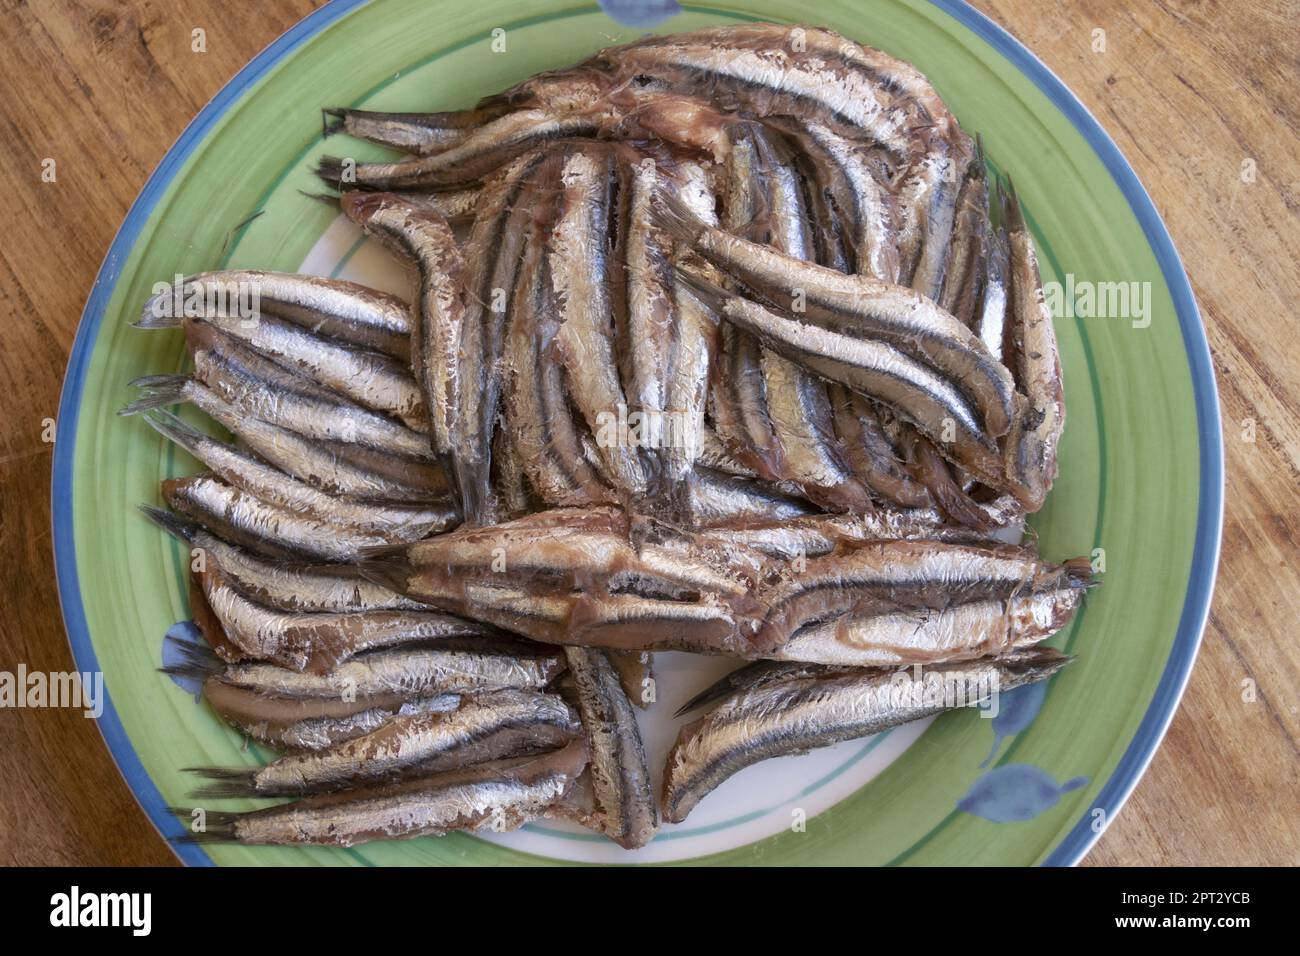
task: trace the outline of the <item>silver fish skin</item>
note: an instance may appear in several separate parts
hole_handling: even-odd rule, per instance
[[[432,698],[421,698],[392,707],[373,707],[345,717],[327,718],[309,718],[283,725],[272,725],[265,722],[254,725],[242,725],[225,718],[248,736],[266,746],[289,752],[317,751],[369,734],[393,718],[425,713],[444,713],[457,707],[462,699],[459,695],[443,695]]]
[[[323,389],[239,344],[236,340],[216,333],[201,344],[191,336],[191,355],[194,365],[193,377],[245,415],[293,431],[307,438],[358,445],[391,454],[416,458],[426,462],[433,459],[429,436],[396,420]],[[155,376],[145,380],[163,383],[165,377]]]
[[[340,613],[374,610],[421,610],[429,607],[361,577],[349,566],[310,565],[267,559],[223,540],[196,523],[171,512],[149,506],[141,506],[142,512],[156,525],[190,547],[192,558],[201,552],[205,561],[212,561],[238,590],[267,607],[282,611]]]
[[[143,397],[122,409],[119,414],[126,415],[183,402],[192,404],[230,432],[259,456],[282,471],[320,490],[360,500],[407,502],[434,502],[446,493],[445,479],[440,469],[425,463],[376,453],[367,456],[366,450],[350,446],[310,441],[293,431],[245,416],[197,381],[184,377],[168,376],[166,381],[149,388]],[[409,463],[403,470],[414,480],[428,482],[424,488],[394,479],[372,466],[382,464],[385,457],[392,461]]]
[[[632,849],[649,844],[657,831],[658,817],[648,764],[634,709],[606,652],[598,649],[567,647],[565,653],[570,672],[576,682],[581,721],[589,742],[594,812],[590,823],[625,849]]]
[[[1058,472],[1057,451],[1065,420],[1064,397],[1058,346],[1051,312],[1046,304],[1034,246],[1013,186],[1004,194],[1003,203],[1009,249],[1008,324],[1006,332],[1006,358],[1027,401],[1004,444],[1007,474],[1013,479],[1015,492],[1030,513],[1041,508]]]
[[[632,501],[644,497],[648,485],[644,467],[637,450],[610,433],[610,421],[617,422],[620,406],[627,407],[616,360],[609,277],[610,262],[607,235],[613,213],[611,193],[615,175],[613,154],[607,150],[578,149],[567,157],[561,175],[561,209],[548,245],[547,264],[560,322],[554,341],[565,370],[569,393],[594,436],[604,468],[618,490]]]
[[[707,304],[697,299],[683,286],[675,283],[672,290],[675,325],[674,342],[666,385],[666,409],[668,413],[663,457],[664,477],[677,511],[690,512],[683,502],[683,491],[699,454],[704,426],[710,372],[716,347],[718,321]],[[680,194],[689,207],[705,221],[716,222],[714,189],[709,173],[701,163],[683,160],[676,171]]]
[[[808,514],[816,510],[810,503],[791,494],[786,490],[760,480],[725,474],[714,469],[701,466],[696,468],[694,477],[690,484],[691,508],[695,525],[702,527],[740,520],[767,517],[775,519],[786,519]]]
[[[174,415],[160,409],[144,414],[145,421],[161,434],[178,445],[228,483],[266,502],[359,533],[372,535],[393,544],[407,543],[444,531],[458,523],[458,516],[452,506],[411,506],[353,501],[327,494],[272,467],[228,444],[206,436]]]
[[[1007,277],[1009,266],[1009,250],[1005,234],[1000,232],[989,237],[989,252],[985,263],[986,271],[981,290],[981,295],[974,321],[973,329],[994,358],[1002,360],[1007,314]]]
[[[945,272],[942,291],[937,301],[939,306],[963,324],[973,328],[985,278],[990,233],[989,216],[989,195],[984,156],[981,142],[975,159],[969,164],[957,198],[948,264]]]
[[[435,452],[446,457],[453,452],[452,432],[457,410],[460,338],[466,309],[467,266],[450,226],[444,218],[419,203],[393,193],[344,192],[339,201],[347,217],[362,227],[363,231],[415,267],[419,280],[415,327],[417,331],[412,363],[421,387]]]
[[[905,259],[901,275],[915,291],[936,302],[941,296],[947,265],[957,201],[963,178],[961,174],[968,158],[950,149],[938,154],[927,156],[918,166],[922,187],[914,194],[909,189],[911,182],[905,181],[899,193],[906,198],[903,204],[903,236],[914,236],[920,241],[914,259],[915,267],[908,271]]]
[[[564,371],[553,355],[562,320],[557,314],[542,231],[555,213],[555,202],[543,201],[527,225],[528,235],[510,303],[505,349],[505,424],[534,493],[550,506],[598,505],[612,502],[615,498],[586,454],[587,433],[573,415],[565,390]],[[558,182],[562,169],[558,156],[539,167],[537,182],[548,187]]]
[[[454,146],[434,154],[392,163],[352,163],[336,157],[322,157],[316,173],[331,186],[356,186],[366,189],[386,191],[421,190],[442,190],[464,186],[486,177],[519,155],[560,139],[594,136],[599,130],[606,115],[600,111],[569,112],[540,109],[521,109],[495,119],[472,131]]]
[[[322,110],[324,133],[326,137],[341,133],[349,136],[417,155],[429,155],[456,145],[476,126],[490,118],[473,110],[453,113],[411,113],[372,111],[347,108],[328,108]]]
[[[304,515],[267,502],[211,476],[200,475],[187,478],[165,480],[162,484],[162,497],[172,509],[226,539],[270,557],[288,560],[314,559],[321,561],[345,562],[358,560],[367,549],[387,546],[391,543],[385,534],[348,527]]]
[[[846,275],[707,226],[667,190],[660,191],[655,214],[665,230],[779,310],[786,317],[813,322],[839,334],[878,339],[941,372],[964,392],[981,414],[981,425],[994,437],[1005,433],[1014,410],[1015,383],[1007,369],[991,356],[972,332],[931,300],[905,288],[862,275]]]
[[[842,334],[778,315],[750,301],[731,295],[680,271],[681,279],[716,300],[721,317],[760,338],[766,345],[827,380],[840,383],[886,404],[940,442],[945,455],[993,487],[1001,488],[1006,482],[993,439],[984,432],[972,407],[950,382],[886,343]]]
[[[365,407],[395,417],[416,430],[427,430],[428,423],[419,388],[408,366],[386,355],[334,342],[294,324],[268,316],[249,322],[239,318],[215,315],[188,318],[184,321],[207,323],[258,352]]]
[[[198,772],[216,782],[196,790],[195,797],[254,796],[302,796],[419,775],[449,771],[489,761],[512,758],[560,748],[582,735],[583,727],[574,711],[559,697],[539,692],[509,689],[463,698],[454,710],[438,712],[425,711],[393,716],[370,733],[312,752],[286,755],[258,768],[196,768]]]
[[[383,352],[405,362],[409,356],[411,326],[408,305],[398,297],[353,282],[316,276],[256,270],[225,270],[195,274],[184,279],[179,289],[171,286],[155,294],[143,305],[139,327],[171,327],[185,317],[242,317],[256,322],[263,313],[287,320],[310,332],[362,348]],[[254,306],[248,315],[241,314],[244,306]],[[181,313],[176,315],[176,303],[182,303]]]
[[[528,187],[543,158],[536,151],[520,157],[485,185],[484,197],[463,253],[470,270],[466,284],[471,294],[463,321],[459,352],[461,364],[457,376],[456,416],[452,433],[452,458],[465,521],[474,525],[494,522],[495,501],[491,491],[491,445],[501,396],[502,358],[509,295],[514,288],[528,223],[537,194]]]
[[[666,762],[661,806],[666,821],[682,823],[700,800],[737,772],[762,760],[795,754],[868,735],[962,706],[974,705],[994,694],[1049,678],[1073,659],[1050,649],[1035,649],[1002,658],[928,666],[921,681],[903,671],[863,668],[806,674],[797,663],[792,678],[765,680],[741,690],[703,718],[683,728]]]
[[[235,588],[219,569],[212,565],[198,575],[208,605],[221,624],[227,640],[246,658],[270,662],[291,670],[327,673],[343,661],[364,651],[449,638],[492,635],[495,629],[434,610],[374,611],[308,614],[283,612],[256,604]]]
[[[474,694],[509,688],[541,690],[567,668],[562,656],[550,649],[516,640],[475,638],[457,642],[450,639],[427,647],[396,647],[364,653],[345,661],[330,673],[300,672],[261,662],[236,663],[226,668],[218,678],[225,686],[240,688],[265,697],[325,700],[338,700],[352,695],[374,707],[382,700],[410,700],[447,694]]]
[[[588,762],[585,741],[576,741],[562,749],[542,756],[492,762],[403,781],[321,795],[246,813],[207,812],[207,831],[193,835],[195,842],[236,842],[246,844],[313,844],[345,847],[374,840],[443,835],[452,831],[511,830],[546,814],[567,794]]]
[[[746,625],[755,657],[770,656],[806,626],[851,614],[862,615],[928,607],[938,609],[965,602],[1064,589],[1083,591],[1092,580],[1086,559],[1075,559],[1062,565],[1046,562],[1027,550],[991,544],[968,544],[922,540],[890,540],[847,544],[830,555],[808,559],[802,566],[782,569],[765,585],[756,619]]]
[[[781,476],[805,489],[805,496],[829,510],[859,512],[871,509],[870,495],[851,473],[839,442],[835,439],[826,383],[774,351],[765,348],[760,359],[768,415],[780,450]],[[802,184],[794,168],[789,149],[761,133],[754,136],[760,159],[766,170],[768,220],[771,246],[792,258],[807,261],[814,256]]]

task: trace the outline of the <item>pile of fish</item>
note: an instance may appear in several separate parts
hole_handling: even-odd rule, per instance
[[[417,290],[411,302],[346,281],[246,270],[197,274],[147,302],[139,326],[184,330],[192,372],[140,378],[141,396],[127,407],[206,466],[204,474],[162,482],[166,508],[145,513],[192,550],[192,612],[208,646],[188,645],[170,672],[202,679],[205,700],[231,726],[283,755],[255,769],[206,768],[203,795],[293,798],[253,813],[209,813],[200,840],[333,844],[518,826],[542,815],[576,820],[630,848],[647,844],[663,817],[676,823],[724,779],[756,761],[847,740],[959,706],[947,696],[901,694],[899,679],[921,664],[929,677],[1004,690],[1051,676],[1070,659],[1037,644],[1068,623],[1091,581],[1086,560],[1055,564],[1013,541],[1051,488],[1064,413],[1056,343],[1024,217],[1011,186],[991,181],[982,154],[915,68],[822,29],[752,25],[645,39],[532,78],[463,112],[403,115],[327,109],[327,129],[400,149],[406,158],[381,164],[326,157],[317,169],[346,215],[412,269]],[[653,705],[652,651],[730,655],[745,664],[687,705],[712,709],[680,732],[657,796],[633,708]],[[167,409],[192,404],[234,439],[213,438]],[[249,285],[259,290],[257,316],[238,315],[222,292]]]

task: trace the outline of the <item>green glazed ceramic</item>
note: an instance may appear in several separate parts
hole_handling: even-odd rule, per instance
[[[704,801],[691,819],[632,855],[589,833],[548,822],[512,834],[378,843],[347,850],[176,845],[184,861],[197,864],[546,864],[560,861],[737,864],[1069,864],[1080,859],[1131,791],[1165,731],[1196,655],[1216,565],[1222,490],[1218,412],[1207,346],[1187,281],[1168,235],[1132,171],[1098,125],[1044,66],[982,15],[956,0],[829,0],[817,6],[817,22],[918,65],[969,131],[981,133],[991,165],[1013,177],[1031,220],[1046,280],[1066,290],[1057,323],[1069,407],[1059,482],[1033,525],[1046,558],[1091,555],[1102,579],[1070,627],[1052,641],[1079,660],[1047,685],[1003,695],[997,717],[966,709],[926,724],[745,770]],[[136,513],[137,502],[158,502],[158,480],[197,470],[141,422],[114,416],[132,396],[129,380],[183,367],[181,335],[129,328],[155,282],[220,266],[315,271],[403,289],[401,273],[326,207],[300,194],[317,188],[309,166],[323,152],[374,158],[382,151],[340,138],[323,144],[319,108],[338,105],[403,111],[457,109],[529,75],[638,36],[667,4],[624,0],[600,6],[546,0],[524,4],[492,0],[335,0],[292,29],[243,70],[199,115],[164,159],[126,218],[90,297],[70,362],[60,415],[53,490],[58,574],[64,613],[79,670],[103,672],[109,700],[99,724],[141,805],[167,838],[183,836],[188,822],[168,815],[166,805],[186,804],[194,780],[179,768],[265,761],[185,690],[158,672],[163,633],[188,617],[185,552]],[[659,763],[675,729],[670,712],[714,673],[689,656],[661,655],[659,704],[645,717],[648,745]],[[683,8],[652,27],[661,33],[750,20],[792,21],[807,9],[788,0],[745,0]]]

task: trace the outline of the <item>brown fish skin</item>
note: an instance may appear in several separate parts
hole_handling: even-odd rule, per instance
[[[400,257],[415,266],[420,286],[416,302],[415,341],[419,347],[413,350],[413,364],[429,417],[434,450],[444,456],[452,454],[452,422],[455,417],[461,329],[466,309],[466,264],[447,220],[418,203],[392,193],[345,192],[339,199],[346,216]]]
[[[828,387],[836,433],[844,444],[846,456],[856,475],[880,498],[903,507],[924,508],[931,503],[930,493],[909,474],[881,425],[878,414],[868,399],[839,384],[832,384]]]
[[[905,540],[851,544],[825,557],[811,558],[800,571],[785,570],[757,596],[761,608],[745,627],[754,652],[751,656],[770,656],[806,626],[847,614],[865,615],[911,608],[938,608],[983,598],[1007,598],[1016,594],[1086,587],[1092,577],[1083,558],[1059,566],[1043,561],[1029,551],[996,546],[929,541]]]
[[[590,823],[627,850],[644,846],[652,840],[658,827],[658,817],[648,764],[635,713],[607,653],[598,649],[567,647],[564,652],[576,684],[581,718],[589,743],[594,810]]]
[[[707,794],[737,772],[762,760],[790,755],[860,737],[961,706],[971,705],[990,695],[1051,677],[1073,659],[1054,651],[1038,648],[1001,659],[931,665],[921,680],[909,679],[907,673],[873,668],[833,669],[809,672],[805,664],[791,664],[791,676],[782,679],[778,673],[743,687],[708,715],[683,727],[666,763],[661,804],[665,819],[680,824]],[[930,682],[948,681],[953,688],[952,694],[926,693]]]
[[[652,653],[647,651],[631,651],[607,650],[606,653],[617,674],[624,691],[630,701],[639,708],[648,709],[655,699],[654,690],[655,680]]]
[[[404,839],[458,831],[509,830],[548,813],[561,802],[587,764],[586,741],[575,741],[562,749],[541,756],[493,762],[413,779],[316,796],[246,813],[207,812],[207,830],[192,834],[194,842],[236,842],[246,844],[313,844],[345,847],[378,839]]]
[[[418,155],[429,155],[456,145],[473,129],[494,118],[492,111],[469,110],[443,113],[409,113],[372,111],[347,108],[327,108],[322,110],[324,135],[328,137],[339,133]]]
[[[1006,471],[1015,483],[1013,488],[1029,513],[1041,508],[1057,474],[1057,451],[1065,419],[1064,398],[1058,347],[1050,310],[1046,305],[1034,245],[1013,187],[1002,197],[1009,249],[1008,314],[1005,351],[1006,360],[1026,398],[1023,410],[1004,440]]]

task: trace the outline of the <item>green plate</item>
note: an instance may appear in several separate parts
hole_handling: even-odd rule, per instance
[[[589,834],[546,822],[514,834],[377,843],[349,850],[177,845],[181,858],[194,864],[538,864],[560,860],[791,864],[1069,864],[1082,857],[1131,791],[1168,725],[1194,660],[1212,589],[1221,521],[1222,471],[1217,403],[1206,341],[1186,277],[1165,229],[1129,166],[1089,114],[1031,54],[971,7],[949,0],[829,0],[817,6],[819,23],[919,65],[969,131],[981,133],[992,165],[1014,176],[1039,246],[1046,281],[1066,290],[1057,321],[1069,408],[1058,483],[1034,525],[1047,558],[1093,555],[1103,580],[1069,628],[1052,641],[1080,659],[1048,685],[1003,696],[997,717],[968,710],[878,737],[746,770],[704,801],[690,820],[632,856]],[[130,786],[159,830],[171,839],[187,831],[164,807],[185,802],[194,781],[179,768],[265,760],[185,691],[157,672],[163,632],[188,617],[184,553],[137,514],[134,504],[157,501],[159,479],[196,470],[141,422],[116,418],[134,377],[183,367],[181,335],[133,331],[130,322],[156,282],[218,266],[320,271],[400,284],[390,265],[324,206],[300,195],[315,188],[309,162],[323,152],[381,155],[346,140],[322,144],[319,107],[337,105],[396,110],[450,110],[530,75],[638,35],[662,2],[611,2],[607,8],[558,2],[335,0],[289,31],[251,63],[203,110],[163,160],[128,215],[103,265],[78,331],[63,393],[53,483],[57,570],[65,619],[79,670],[103,672],[108,699],[99,724]],[[654,29],[673,33],[711,24],[801,17],[801,6],[784,0],[683,8]],[[674,701],[699,687],[704,676],[689,657],[665,655],[660,702],[647,718],[649,745],[661,762]]]

